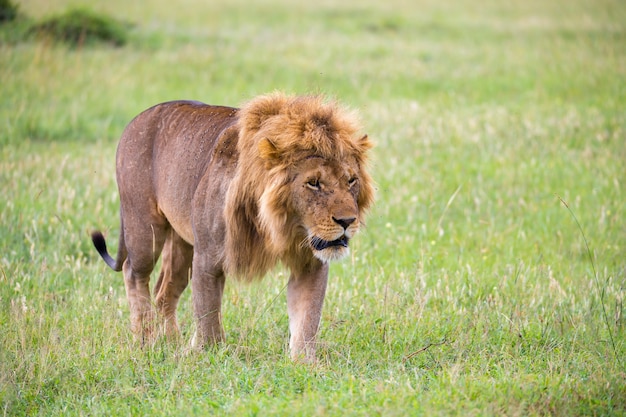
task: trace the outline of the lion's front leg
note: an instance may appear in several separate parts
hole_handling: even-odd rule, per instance
[[[289,318],[290,340],[290,354],[292,359],[310,363],[315,362],[316,342],[316,337],[319,326],[326,289],[328,276],[328,264],[316,263],[316,267],[301,273],[293,271],[289,280],[287,290],[287,302]]]
[[[203,256],[196,256],[193,261],[192,274],[192,293],[194,313],[197,329],[191,345],[198,348],[205,346],[222,342],[225,338],[221,317],[221,308],[222,298],[225,282],[225,276],[221,268],[213,267],[207,267],[205,259],[196,259]]]

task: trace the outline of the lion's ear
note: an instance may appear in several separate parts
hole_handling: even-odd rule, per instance
[[[365,151],[370,149],[373,148],[374,145],[373,144],[369,139],[367,134],[364,135],[364,136],[359,139],[358,143],[361,148]]]
[[[264,138],[259,141],[258,150],[260,157],[269,163],[278,159],[279,157],[279,152],[276,146],[269,138]]]

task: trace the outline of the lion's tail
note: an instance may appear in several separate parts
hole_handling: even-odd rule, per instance
[[[118,272],[122,270],[122,266],[127,256],[126,251],[125,242],[124,244],[123,232],[120,236],[120,239],[117,257],[117,259],[113,259],[108,252],[105,239],[103,235],[100,231],[94,231],[91,235],[92,241],[96,249],[108,266],[114,270]]]

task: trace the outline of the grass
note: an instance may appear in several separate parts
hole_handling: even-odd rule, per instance
[[[410,415],[623,415],[626,411],[626,338],[624,304],[626,293],[626,197],[624,193],[626,149],[626,6],[618,0],[530,2],[466,1],[323,1],[294,5],[284,0],[217,2],[186,1],[174,7],[160,0],[136,3],[113,0],[95,10],[133,24],[126,46],[115,49],[96,45],[77,49],[35,40],[16,41],[8,25],[0,26],[0,316],[0,408],[5,415]],[[360,110],[367,131],[377,144],[372,156],[372,172],[378,184],[378,199],[365,231],[355,238],[351,258],[333,265],[321,329],[320,364],[308,367],[288,361],[284,272],[279,271],[250,286],[228,281],[223,310],[228,342],[215,349],[187,355],[186,346],[194,330],[189,291],[179,307],[184,342],[140,349],[129,334],[127,305],[121,276],[107,269],[90,244],[88,231],[103,227],[115,249],[119,226],[114,167],[116,141],[128,120],[157,102],[183,97],[232,106],[274,88],[297,93],[324,92]],[[20,3],[20,13],[41,20],[86,2],[28,0]]]
[[[64,42],[69,45],[76,47],[90,46],[90,44],[101,42],[106,43],[112,46],[120,46],[124,45],[126,41],[125,28],[123,23],[111,19],[92,12],[86,9],[74,9],[68,11],[62,15],[52,17],[42,22],[34,24],[29,30],[29,34],[49,42],[53,41]]]

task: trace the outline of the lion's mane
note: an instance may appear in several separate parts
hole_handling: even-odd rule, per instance
[[[225,249],[225,272],[248,280],[262,276],[279,262],[293,269],[302,271],[313,260],[301,243],[299,220],[295,215],[288,185],[291,180],[288,168],[297,161],[313,155],[329,160],[342,161],[349,157],[354,157],[359,166],[360,192],[357,201],[361,219],[373,200],[374,193],[371,178],[365,170],[366,152],[372,145],[366,136],[357,136],[360,127],[356,116],[353,112],[319,96],[304,96],[294,97],[276,93],[254,98],[241,108],[238,122],[239,134],[238,144],[239,162],[226,196],[224,214],[227,226]]]

